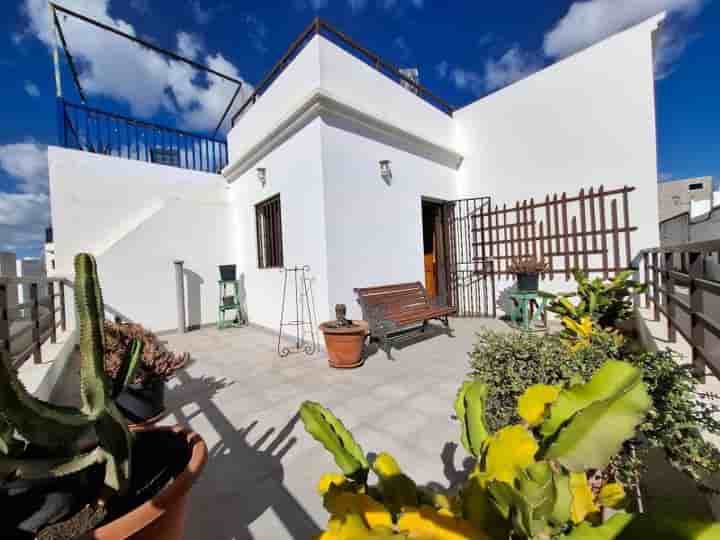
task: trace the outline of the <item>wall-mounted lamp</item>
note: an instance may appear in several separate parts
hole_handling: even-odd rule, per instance
[[[267,179],[266,178],[266,168],[257,168],[256,170],[257,174],[257,178],[262,187],[265,187]]]
[[[382,178],[386,183],[386,184],[390,185],[392,178],[392,173],[390,165],[392,163],[388,160],[383,160],[379,162],[380,168],[380,173]]]

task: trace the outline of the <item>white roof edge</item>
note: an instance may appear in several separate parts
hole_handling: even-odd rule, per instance
[[[246,150],[221,172],[229,184],[234,181],[270,152],[317,117],[325,115],[342,117],[360,124],[369,129],[398,137],[425,148],[440,157],[437,161],[457,170],[464,159],[462,155],[453,149],[429,140],[425,137],[400,127],[381,118],[357,105],[345,103],[324,89],[316,88],[300,100],[283,119],[254,145]]]

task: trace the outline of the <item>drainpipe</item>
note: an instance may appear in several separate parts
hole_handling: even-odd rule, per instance
[[[176,282],[177,315],[178,319],[178,333],[186,333],[185,301],[183,265],[185,261],[179,260],[174,261]]]

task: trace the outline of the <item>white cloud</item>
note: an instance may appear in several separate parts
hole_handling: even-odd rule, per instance
[[[37,85],[34,83],[30,81],[25,81],[24,86],[24,88],[27,94],[32,97],[39,97],[40,95],[40,91]]]
[[[350,8],[353,13],[357,13],[361,11],[365,8],[367,4],[367,0],[348,0],[348,4]]]
[[[245,15],[244,20],[248,29],[248,37],[253,48],[262,54],[266,53],[268,50],[266,43],[267,31],[267,27],[264,22],[254,15]]]
[[[48,172],[46,147],[31,141],[0,146],[0,169],[16,180],[16,193],[0,192],[0,250],[14,251],[20,248],[38,248],[43,242],[45,227],[49,224],[50,212],[48,194]]]
[[[400,0],[383,0],[379,3],[381,7],[386,10],[392,10],[398,6]],[[422,9],[424,6],[424,0],[409,0],[409,4],[418,9]]]
[[[0,146],[0,168],[18,181],[18,190],[27,193],[48,193],[48,174],[47,151],[46,146],[37,143],[31,139],[25,142]]]
[[[192,0],[191,3],[191,10],[194,18],[197,23],[201,25],[205,25],[209,23],[212,19],[214,15],[211,9],[207,8],[203,8],[199,0]]]
[[[411,50],[406,40],[403,36],[397,36],[393,41],[393,45],[399,50],[401,59],[406,60],[411,54]]]
[[[105,96],[128,104],[134,116],[146,118],[163,111],[173,114],[181,127],[198,130],[214,128],[236,89],[236,85],[212,75],[202,74],[185,64],[173,61],[112,34],[70,17],[61,17],[61,22],[70,43],[71,52],[81,66],[80,75],[81,84],[90,96]],[[202,63],[223,66],[217,71],[242,80],[237,68],[221,55],[206,52],[197,39],[186,32],[177,32],[177,48],[183,53],[188,53]],[[128,22],[109,16],[110,0],[62,0],[68,8],[85,14],[132,35],[137,35],[136,29]],[[28,19],[27,31],[49,46],[52,37],[47,26],[47,6],[45,0],[25,0],[22,8]],[[234,107],[239,107],[252,90],[251,85],[245,85]]]
[[[497,60],[490,59],[486,61],[484,79],[486,89],[490,91],[506,86],[531,74],[541,69],[542,63],[538,58],[531,54],[525,52],[518,47],[513,47],[507,51]]]
[[[130,0],[130,6],[141,14],[146,15],[150,12],[150,0]]]
[[[193,60],[196,60],[203,49],[203,43],[199,35],[181,31],[177,35],[177,47],[178,51],[181,55]]]
[[[449,64],[446,60],[443,60],[435,66],[435,70],[437,75],[439,79],[444,79],[446,78],[448,74]]]
[[[478,73],[473,71],[460,68],[454,68],[450,73],[450,79],[456,87],[462,90],[468,90],[477,95],[481,95],[484,90],[484,81],[482,76]]]
[[[563,18],[544,36],[544,52],[548,57],[559,58],[567,56],[622,30],[640,22],[662,11],[680,14],[684,16],[694,16],[702,6],[702,0],[591,0],[573,3]]]

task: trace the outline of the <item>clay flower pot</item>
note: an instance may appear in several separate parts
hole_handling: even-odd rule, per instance
[[[183,540],[189,492],[192,486],[202,471],[207,461],[209,451],[199,434],[177,427],[165,427],[133,428],[132,432],[155,431],[172,431],[184,439],[190,450],[190,457],[183,471],[154,497],[125,515],[83,536],[84,540]]]
[[[363,363],[362,353],[363,353],[365,339],[368,334],[368,323],[365,321],[352,321],[352,325],[345,327],[336,327],[336,321],[328,321],[320,325],[320,329],[323,333],[328,355],[329,364],[331,367],[344,369],[358,367]]]

